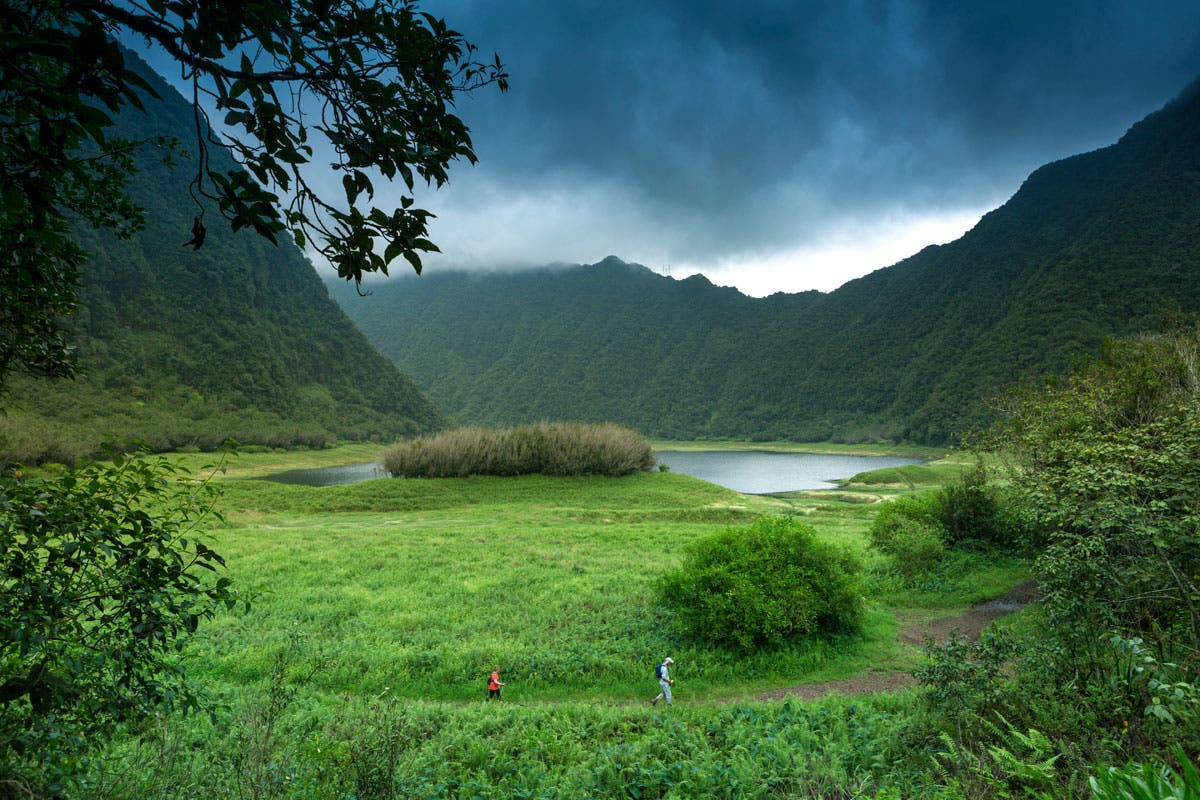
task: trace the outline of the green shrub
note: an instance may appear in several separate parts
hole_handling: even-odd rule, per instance
[[[729,528],[691,544],[681,567],[661,577],[657,589],[661,603],[677,612],[677,618],[690,636],[710,644],[748,647],[765,644],[776,645],[803,636],[841,632],[858,628],[862,608],[856,580],[861,567],[851,555],[817,538],[812,527],[786,518],[762,518],[746,528]]]
[[[1200,392],[1196,392],[1200,376],[1200,326],[1193,325],[1106,343],[1100,358],[1077,365],[1068,378],[1038,390],[1019,391],[1007,400],[1008,423],[994,432],[993,440],[1006,446],[1017,458],[1013,487],[1041,528],[1035,565],[1046,623],[1043,636],[1059,646],[1055,678],[1087,682],[1101,679],[1110,656],[1095,646],[1113,634],[1152,641],[1157,658],[1180,663],[1187,683],[1200,683],[1200,585],[1200,544],[1196,534],[1200,492]]]
[[[988,484],[987,472],[980,462],[973,468],[965,472],[956,480],[944,486],[939,493],[938,498],[941,508],[941,523],[947,542],[952,545],[970,541],[1001,544],[1009,538],[1002,522],[1001,510],[994,491]]]
[[[942,528],[942,507],[939,493],[926,493],[903,496],[881,505],[873,520],[868,533],[872,545],[881,552],[894,557],[899,561],[915,552],[924,552],[930,557],[944,552],[944,532]]]
[[[394,477],[464,477],[472,475],[521,475],[538,473],[557,476],[588,475],[619,476],[652,469],[657,461],[649,444],[638,432],[618,425],[558,422],[530,425],[498,430],[473,427],[456,429],[399,443],[384,451],[381,460],[385,469]]]
[[[974,543],[990,545],[1012,543],[1022,538],[1021,527],[1025,524],[1019,514],[1000,501],[997,491],[988,485],[986,472],[982,465],[978,465],[938,491],[906,496],[881,506],[869,531],[871,542],[879,551],[892,556],[901,571],[911,574],[930,567],[942,558],[947,547]]]
[[[1010,630],[1001,628],[987,630],[978,641],[971,641],[953,632],[944,644],[929,642],[927,648],[928,662],[914,673],[924,690],[924,701],[933,709],[954,721],[960,733],[973,723],[979,729],[978,721],[991,718],[1001,707],[1001,703],[1011,685],[1011,678],[1004,666],[1018,654],[1019,643]]]
[[[896,515],[887,528],[886,550],[879,548],[893,557],[896,570],[905,575],[912,575],[928,572],[944,559],[947,548],[940,527],[919,519]]]
[[[225,562],[203,542],[196,526],[216,501],[216,489],[168,461],[115,454],[110,462],[90,464],[45,480],[14,474],[0,478],[0,637],[0,796],[59,796],[89,755],[123,722],[141,720],[161,710],[199,708],[199,694],[178,663],[178,652],[202,622],[238,604],[229,577],[214,575]]]

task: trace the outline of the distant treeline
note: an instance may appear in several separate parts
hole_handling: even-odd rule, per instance
[[[1033,173],[1015,196],[955,243],[933,247],[833,291],[751,298],[695,275],[679,282],[612,257],[594,265],[509,273],[431,273],[377,285],[365,299],[345,287],[331,287],[335,297],[376,346],[419,384],[446,414],[463,424],[503,426],[545,419],[613,420],[655,437],[870,441],[884,439],[940,444],[991,421],[990,397],[1014,383],[1063,372],[1075,357],[1095,352],[1104,338],[1154,329],[1166,315],[1200,313],[1200,110],[1199,84],[1171,105],[1140,123],[1112,147],[1047,165]]]
[[[388,442],[400,435],[412,435],[424,429],[401,417],[388,416],[365,404],[342,403],[335,414],[322,387],[305,387],[298,392],[295,405],[288,413],[251,404],[235,405],[223,396],[205,397],[191,388],[143,382],[127,396],[116,392],[93,391],[87,378],[79,382],[60,382],[48,388],[22,378],[12,381],[9,407],[0,417],[0,463],[37,464],[47,462],[70,464],[100,454],[107,440],[156,451],[214,451],[231,440],[244,447],[289,448],[321,448],[342,440]],[[36,399],[37,408],[28,407],[31,399]]]
[[[474,475],[498,475],[505,476],[535,474],[558,476],[594,475],[619,476],[653,469],[656,459],[648,442],[637,432],[615,424],[587,424],[557,421],[497,430],[474,427],[454,429],[396,444],[385,451],[381,460],[384,467],[393,477],[464,477]]]

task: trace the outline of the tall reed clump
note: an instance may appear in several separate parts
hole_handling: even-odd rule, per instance
[[[385,450],[381,459],[383,467],[394,477],[465,477],[471,475],[520,475],[537,473],[555,476],[599,475],[620,476],[652,469],[657,461],[649,444],[637,431],[614,424],[591,424],[572,422],[545,422],[497,430],[474,427],[460,428],[399,443]]]

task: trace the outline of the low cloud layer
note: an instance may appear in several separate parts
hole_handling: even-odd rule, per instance
[[[439,215],[432,230],[445,255],[429,259],[430,269],[593,261],[611,253],[680,275],[698,271],[754,294],[834,287],[849,278],[891,263],[921,248],[910,244],[919,231],[949,241],[1014,192],[1028,172],[1045,162],[1109,144],[1200,75],[1200,6],[1191,0],[1138,4],[1107,2],[974,4],[919,2],[780,3],[768,2],[545,3],[523,0],[426,3],[485,52],[499,51],[513,78],[509,94],[486,91],[462,99],[459,110],[472,129],[480,164],[458,166],[448,187],[419,198]]]
[[[612,253],[680,277],[697,272],[753,295],[835,288],[847,280],[896,262],[929,244],[951,241],[1014,193],[1028,174],[1043,163],[1112,144],[1133,124],[1200,78],[1200,4],[1193,0],[967,3],[932,0],[744,0],[734,3],[699,0],[551,2],[544,0],[423,0],[420,7],[442,17],[479,47],[485,58],[498,51],[511,75],[511,91],[502,95],[492,87],[460,98],[457,110],[471,128],[479,164],[454,164],[448,186],[418,192],[418,204],[436,213],[430,233],[444,253],[426,258],[430,270],[507,268],[555,263],[592,263]],[[151,52],[151,61],[177,82],[170,60]],[[392,202],[385,187],[377,187],[380,204]],[[338,196],[337,175],[330,174],[330,192]]]

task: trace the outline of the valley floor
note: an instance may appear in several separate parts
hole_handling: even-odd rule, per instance
[[[858,476],[837,490],[749,497],[684,475],[656,472],[621,478],[551,478],[379,479],[332,488],[293,486],[258,479],[279,470],[368,462],[378,449],[357,445],[332,450],[242,453],[211,474],[223,490],[221,513],[208,533],[237,588],[253,597],[250,613],[222,615],[203,627],[185,652],[185,666],[218,703],[218,716],[162,721],[162,728],[114,742],[106,762],[97,761],[96,785],[80,796],[158,800],[221,796],[319,798],[796,797],[943,798],[935,785],[911,790],[912,764],[929,745],[905,743],[903,731],[918,702],[909,672],[923,660],[920,645],[956,629],[968,636],[1029,600],[1025,563],[993,554],[957,556],[918,584],[901,579],[867,543],[866,531],[880,502],[959,473],[969,459],[944,458],[900,475]],[[857,554],[864,565],[865,623],[861,634],[764,650],[731,652],[688,641],[656,604],[654,585],[695,540],[729,526],[744,526],[765,513],[804,519],[822,538]],[[651,708],[653,665],[669,653],[675,659],[676,705]],[[485,703],[485,678],[497,666],[506,684],[503,703]],[[194,453],[173,458],[196,470],[213,458]]]
[[[406,697],[458,701],[474,698],[476,679],[498,661],[510,678],[507,696],[537,701],[635,699],[645,694],[647,666],[671,651],[697,700],[818,694],[847,687],[865,690],[898,686],[918,661],[925,632],[938,636],[955,626],[974,633],[994,612],[971,606],[999,597],[1025,579],[1025,565],[1005,557],[961,559],[918,587],[898,580],[867,544],[866,532],[878,503],[910,490],[916,480],[938,481],[961,470],[966,459],[942,459],[905,473],[908,487],[860,476],[835,491],[813,491],[775,497],[744,495],[679,474],[651,473],[622,478],[480,478],[429,480],[378,479],[347,486],[302,487],[256,479],[286,469],[358,463],[377,457],[378,447],[353,445],[329,450],[244,453],[227,462],[215,476],[225,490],[225,521],[211,532],[237,585],[260,596],[250,616],[220,618],[199,636],[190,656],[194,669],[228,692],[265,679],[271,654],[300,634],[307,657],[325,664],[312,686],[321,692],[371,694],[386,690]],[[739,656],[696,646],[680,638],[653,600],[656,577],[677,563],[690,541],[726,526],[744,524],[762,514],[795,516],[811,524],[820,536],[856,553],[866,565],[867,625],[861,636]],[[194,467],[207,462],[203,453],[180,458]]]

